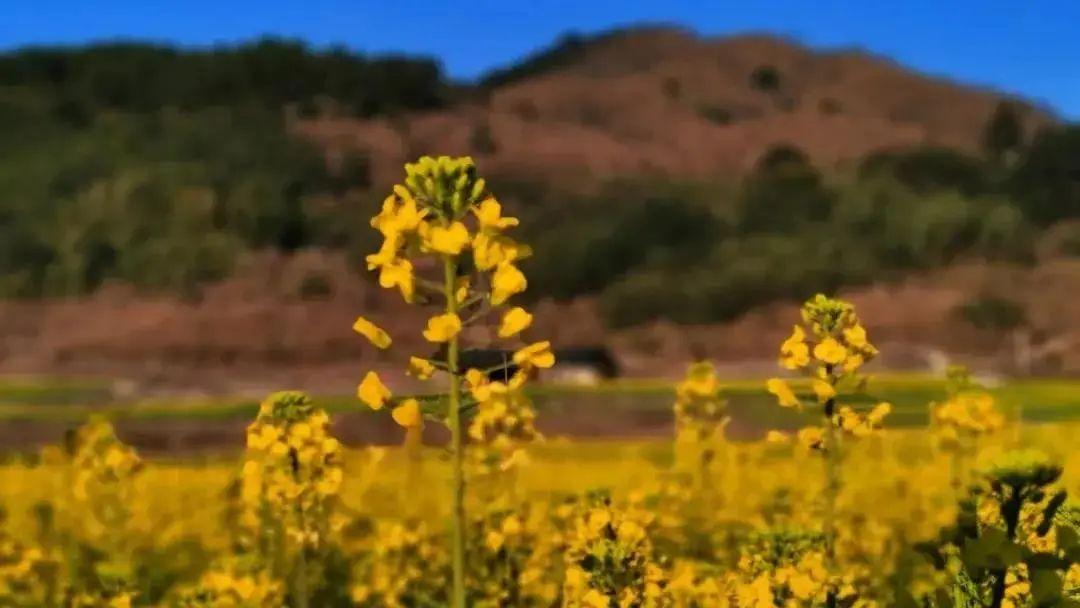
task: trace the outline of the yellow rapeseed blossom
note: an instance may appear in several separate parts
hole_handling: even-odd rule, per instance
[[[816,378],[811,380],[811,386],[819,402],[824,403],[830,399],[834,398],[837,394],[837,392],[833,385],[826,381]]]
[[[518,365],[524,367],[532,367],[544,369],[552,367],[555,363],[555,357],[551,349],[551,345],[549,341],[541,341],[529,345],[520,349],[513,354],[513,362]]]
[[[410,398],[403,401],[392,410],[392,417],[396,423],[405,428],[413,428],[423,426],[423,421],[422,414],[420,409],[419,402],[415,399]]]
[[[777,397],[779,404],[784,407],[799,407],[801,403],[787,382],[778,378],[771,378],[766,383],[767,391]]]
[[[823,447],[823,430],[819,427],[814,426],[810,427],[806,427],[798,431],[797,438],[800,444],[809,449],[819,449]]]
[[[421,380],[427,380],[435,373],[436,369],[435,365],[429,360],[411,355],[408,365],[408,373],[413,376]]]
[[[434,252],[454,256],[459,255],[468,243],[470,239],[468,231],[463,223],[456,221],[445,227],[436,225],[430,228],[426,241],[427,246]]]
[[[457,314],[451,312],[435,316],[429,319],[427,326],[423,333],[424,338],[430,342],[439,343],[446,342],[457,336],[462,327],[461,321]]]
[[[527,287],[527,281],[523,273],[515,266],[509,262],[503,262],[498,265],[492,279],[492,288],[491,301],[493,305],[500,305],[507,301],[511,296],[523,292]]]
[[[481,202],[479,206],[473,209],[474,213],[479,220],[479,224],[482,230],[493,231],[498,231],[519,225],[518,219],[511,217],[502,217],[502,207],[495,198],[488,198]]]
[[[374,410],[379,410],[392,395],[390,391],[382,382],[376,372],[370,371],[365,376],[358,388],[357,395],[360,400]]]
[[[411,303],[415,294],[415,280],[412,263],[407,260],[394,260],[382,265],[379,280],[380,286],[387,288],[398,288],[406,301]]]
[[[530,326],[534,317],[523,308],[516,307],[509,310],[503,315],[498,331],[499,338],[508,338],[516,335]]]
[[[387,332],[367,319],[361,316],[354,323],[353,330],[366,338],[376,347],[382,349],[388,348],[392,342],[391,338]]]
[[[786,443],[790,440],[790,436],[782,431],[774,430],[770,430],[766,433],[765,440],[766,442],[775,444]]]
[[[806,336],[804,331],[801,326],[795,325],[791,336],[781,344],[781,365],[788,369],[793,370],[799,369],[808,365],[810,360],[809,353],[809,347],[805,341]]]
[[[846,350],[838,341],[831,337],[827,337],[815,346],[813,350],[814,357],[826,364],[835,365],[844,362],[848,354]]]

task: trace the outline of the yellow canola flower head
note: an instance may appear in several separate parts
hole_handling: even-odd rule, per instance
[[[397,228],[394,224],[394,220],[397,212],[397,200],[395,195],[391,194],[384,199],[380,212],[370,220],[370,225],[376,229],[389,239],[390,236],[398,232]]]
[[[379,280],[380,286],[388,289],[397,287],[401,293],[406,302],[412,302],[415,294],[415,280],[412,263],[408,260],[402,259],[396,259],[382,265]]]
[[[460,254],[470,240],[468,231],[463,223],[456,221],[447,226],[432,226],[425,236],[425,245],[429,250],[446,255],[455,256]]]
[[[474,208],[473,212],[476,216],[482,230],[500,230],[519,225],[517,218],[501,216],[501,206],[495,198],[488,198],[481,202],[479,206]]]
[[[377,374],[373,371],[369,371],[365,376],[358,388],[357,394],[359,399],[374,410],[379,410],[392,395],[388,388],[384,385]]]
[[[506,312],[503,316],[498,331],[499,338],[508,338],[516,335],[530,326],[534,316],[521,307],[515,307]]]
[[[410,232],[418,230],[428,213],[428,209],[418,210],[417,202],[402,188],[396,187],[395,192],[401,191],[403,201],[392,221],[392,225],[400,231],[405,232]]]
[[[522,292],[527,288],[527,280],[523,273],[511,263],[505,262],[498,265],[492,277],[492,286],[491,303],[496,306],[504,303],[509,297]]]
[[[454,313],[445,313],[445,314],[434,316],[428,320],[427,328],[423,331],[423,335],[426,340],[435,343],[441,343],[450,341],[460,332],[462,325],[460,318]]]
[[[846,359],[848,354],[846,349],[835,339],[831,337],[827,337],[816,345],[813,351],[814,357],[825,364],[834,365],[840,364]]]
[[[765,437],[765,442],[773,444],[785,444],[791,439],[786,433],[776,430],[769,430]]]
[[[811,427],[806,427],[800,430],[797,435],[797,439],[802,446],[808,449],[821,449],[824,444],[824,434],[820,427],[813,426]]]
[[[772,378],[766,381],[766,387],[769,393],[777,397],[779,404],[783,407],[800,407],[801,403],[786,381],[778,378]]]
[[[366,338],[376,347],[382,349],[388,348],[393,341],[387,332],[362,316],[360,316],[354,323],[353,330]]]
[[[872,425],[876,426],[881,424],[884,419],[892,410],[892,404],[885,402],[881,402],[874,407],[866,416],[868,422]]]
[[[479,370],[471,367],[465,374],[465,380],[470,392],[477,401],[484,402],[491,398],[492,390],[492,384],[487,376]]]
[[[469,277],[458,277],[455,282],[455,287],[454,300],[460,305],[465,302],[469,295],[471,286]]]
[[[843,367],[843,371],[847,373],[854,373],[864,365],[866,361],[864,355],[855,353],[856,354],[850,354],[844,362]]]
[[[795,325],[791,336],[785,340],[780,349],[781,355],[780,362],[783,367],[792,370],[799,369],[808,365],[810,361],[809,351],[809,347],[805,342],[805,333],[802,327]]]
[[[715,398],[721,387],[714,367],[711,362],[701,361],[691,365],[685,379],[676,386],[676,393],[679,398]]]
[[[824,403],[837,396],[837,392],[833,385],[826,381],[816,378],[811,381],[812,388],[819,402],[820,403]]]
[[[506,236],[480,231],[472,241],[473,257],[478,270],[487,271],[503,263],[510,263],[529,257],[532,252],[528,246],[521,244]]]
[[[415,399],[410,398],[405,400],[391,411],[392,417],[396,423],[405,428],[417,428],[423,426],[423,420],[419,402]]]
[[[857,349],[861,349],[867,347],[869,344],[867,337],[867,333],[865,329],[862,325],[858,324],[843,330],[844,338],[848,345]]]
[[[387,235],[377,253],[367,255],[365,258],[368,270],[374,270],[393,263],[397,260],[398,251],[403,241],[400,233],[392,233]]]
[[[409,360],[407,373],[421,380],[427,380],[433,375],[436,370],[435,365],[429,360],[418,357],[412,356]]]
[[[591,608],[609,608],[611,601],[608,596],[595,589],[591,589],[581,598],[581,602],[584,607]]]
[[[549,341],[542,341],[527,346],[515,352],[513,356],[513,362],[522,367],[533,367],[545,369],[552,367],[555,363],[555,356],[551,350]]]

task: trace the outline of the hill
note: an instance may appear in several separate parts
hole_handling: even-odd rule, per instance
[[[273,377],[304,386],[352,382],[359,366],[394,366],[346,332],[353,315],[393,310],[392,297],[373,286],[358,260],[377,245],[368,221],[407,161],[423,154],[471,154],[534,248],[525,303],[537,311],[536,332],[564,345],[607,342],[632,373],[662,373],[688,357],[710,354],[737,365],[767,364],[794,302],[818,291],[845,293],[871,309],[875,332],[917,354],[894,364],[925,366],[928,353],[962,353],[998,369],[1080,373],[1079,320],[1069,310],[1080,249],[1080,129],[1014,96],[917,74],[882,58],[855,51],[819,52],[773,36],[708,39],[673,28],[640,28],[566,40],[471,84],[450,83],[432,59],[367,56],[274,40],[227,48],[190,51],[137,43],[70,49],[29,49],[0,57],[0,371],[123,374],[155,384],[222,388]]]
[[[729,178],[747,172],[771,147],[790,144],[806,152],[818,168],[842,169],[877,150],[926,145],[978,152],[987,121],[1003,101],[1011,102],[1022,118],[1024,131],[1029,135],[1055,120],[1050,114],[1015,97],[913,72],[891,61],[858,51],[819,52],[782,38],[763,36],[704,38],[684,30],[668,28],[636,28],[586,38],[570,37],[507,69],[497,70],[483,79],[472,99],[443,110],[403,118],[366,120],[324,118],[299,125],[299,130],[332,150],[356,148],[371,154],[379,181],[392,179],[405,159],[420,149],[475,156],[489,173],[573,184],[612,176],[643,175],[703,179]]]

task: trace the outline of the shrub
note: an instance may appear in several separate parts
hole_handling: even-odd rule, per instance
[[[1010,330],[1024,325],[1027,321],[1026,308],[1020,303],[1008,298],[991,295],[983,295],[959,305],[954,312],[957,316],[978,329],[997,330]]]

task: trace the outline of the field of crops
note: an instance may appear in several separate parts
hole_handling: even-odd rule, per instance
[[[258,402],[92,404],[107,398],[93,382],[56,385],[12,382],[0,387],[0,415],[12,441],[31,430],[56,430],[54,446],[9,450],[0,469],[0,606],[129,607],[469,607],[664,608],[845,606],[1079,606],[1080,597],[1080,454],[1076,447],[1080,392],[1068,381],[1021,381],[987,389],[957,366],[943,378],[871,377],[864,367],[879,354],[852,304],[819,294],[806,302],[779,350],[776,378],[725,383],[709,361],[693,362],[680,382],[602,385],[585,391],[537,385],[532,378],[556,364],[550,343],[528,333],[533,315],[507,302],[528,284],[515,262],[530,252],[505,234],[518,220],[504,216],[467,159],[425,158],[413,165],[372,223],[385,241],[367,260],[384,288],[399,290],[407,305],[439,305],[420,333],[444,353],[432,359],[408,357],[408,374],[431,391],[394,393],[373,370],[361,376],[355,399],[319,400],[295,391],[277,392]],[[233,449],[142,456],[129,442],[138,424],[241,424]],[[512,347],[510,360],[486,369],[461,364],[468,328]],[[336,435],[349,415],[385,422],[395,445],[364,446]],[[362,315],[352,329],[375,348],[390,349],[394,338]]]
[[[611,572],[582,583],[619,594],[640,593],[639,605],[718,606],[818,605],[824,602],[831,571],[838,577],[841,605],[893,605],[905,599],[951,593],[961,565],[937,569],[927,555],[914,550],[920,542],[936,542],[957,523],[967,489],[1006,448],[1036,446],[1065,468],[1056,486],[1080,496],[1080,453],[1073,439],[1080,426],[1068,422],[1006,427],[973,443],[963,459],[926,429],[889,430],[846,446],[836,508],[836,562],[827,569],[822,550],[825,470],[820,457],[798,444],[717,440],[704,464],[695,455],[700,448],[661,439],[630,441],[548,439],[529,448],[527,461],[507,471],[475,471],[470,477],[466,566],[469,606],[610,605],[598,599],[570,601],[572,571],[587,554]],[[306,589],[309,606],[446,606],[451,566],[447,528],[449,504],[443,497],[452,477],[446,452],[438,448],[342,449],[340,486],[325,494],[315,490],[310,520],[297,520],[291,509],[247,519],[242,482],[245,458],[193,457],[140,462],[100,426],[87,428],[73,458],[56,449],[0,467],[3,507],[8,515],[0,548],[0,597],[9,605],[114,605],[259,606],[297,605],[297,589]],[[1046,540],[1025,529],[1032,547],[1052,543],[1076,515],[1067,504]],[[978,515],[990,526],[996,516],[991,496],[979,495]],[[252,526],[277,534],[306,533],[310,538],[262,537]],[[1017,578],[1009,588],[1030,595],[1030,583]],[[1025,525],[1038,526],[1038,513],[1025,509]],[[1074,589],[1079,581],[1075,565],[1066,576]],[[298,487],[299,505],[309,497]]]

